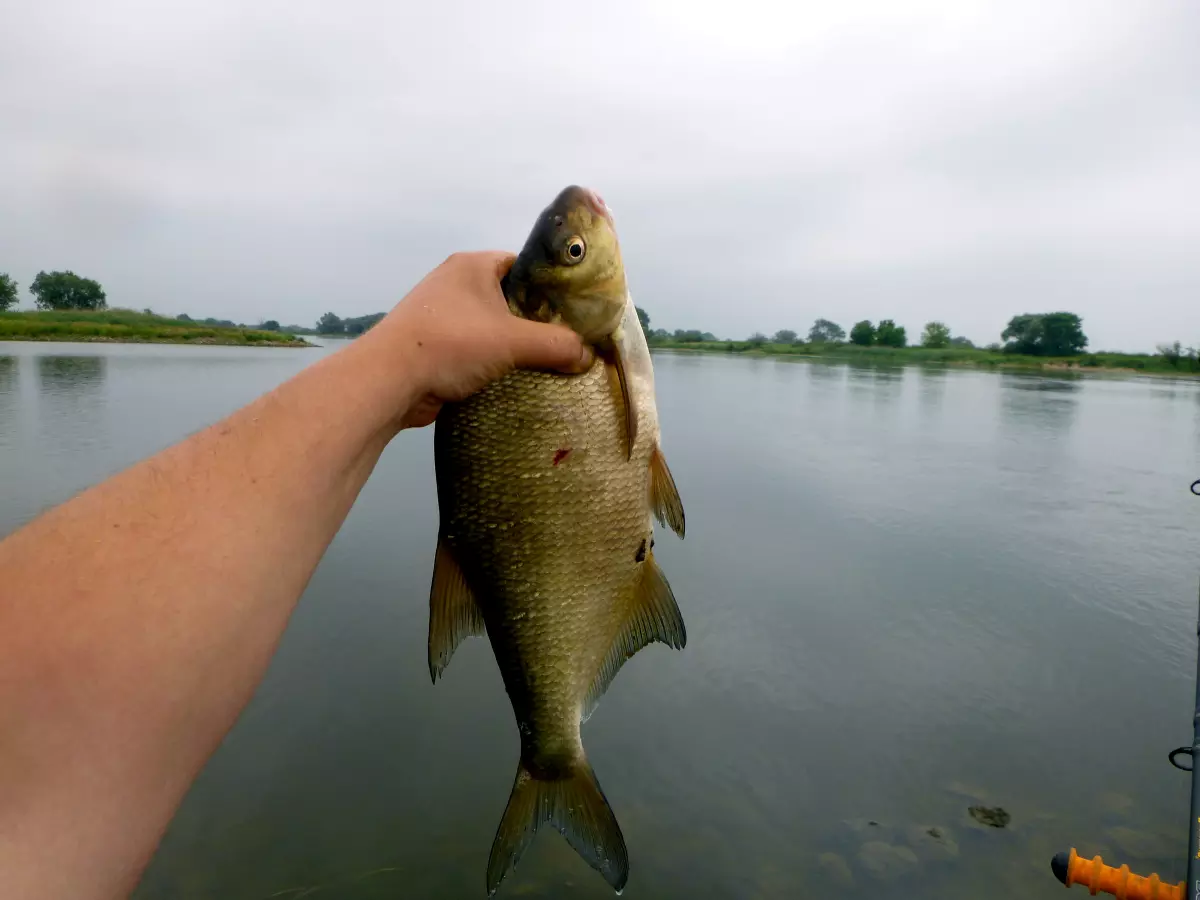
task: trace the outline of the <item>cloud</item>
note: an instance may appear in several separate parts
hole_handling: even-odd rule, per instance
[[[566,182],[597,186],[616,212],[635,296],[664,327],[698,327],[730,335],[804,327],[814,318],[895,318],[914,331],[935,316],[977,340],[993,340],[1013,312],[1065,306],[1082,314],[1093,345],[1148,349],[1161,340],[1200,341],[1200,266],[1192,250],[1200,236],[1200,118],[1200,64],[1188,41],[1200,24],[1200,11],[1187,2],[844,3],[690,2],[444,4],[180,2],[49,0],[8,13],[16,36],[0,59],[0,198],[0,266],[25,283],[41,268],[72,268],[102,280],[114,303],[221,317],[311,321],[328,308],[350,315],[386,308],[447,253],[466,247],[520,245],[537,211]]]

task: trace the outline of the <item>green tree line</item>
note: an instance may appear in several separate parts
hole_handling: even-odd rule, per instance
[[[34,297],[36,307],[40,310],[101,310],[107,308],[106,294],[98,282],[67,270],[50,272],[40,271],[29,286],[29,291]],[[19,285],[8,273],[0,273],[0,311],[8,310],[17,304],[19,297]]]
[[[1081,316],[1068,312],[1013,315],[1001,336],[1004,344],[989,345],[988,349],[1033,356],[1069,356],[1082,353],[1089,342],[1083,331]],[[867,347],[872,346],[903,348],[910,346],[906,328],[889,319],[878,321],[862,320],[852,325],[848,334],[842,326],[828,319],[818,318],[809,329],[806,340],[792,329],[781,329],[769,337],[757,331],[745,340],[752,345],[779,344],[828,344],[847,343]],[[649,342],[701,343],[721,340],[711,333],[692,329],[665,330],[650,328],[650,315],[639,306],[637,315]],[[953,335],[949,326],[939,320],[925,323],[917,345],[928,349],[959,348],[975,348],[967,337]]]
[[[1084,355],[1089,343],[1079,314],[1061,311],[1012,315],[998,342],[979,348],[967,337],[953,334],[947,323],[939,321],[926,322],[916,343],[910,344],[906,329],[890,319],[875,322],[864,320],[854,323],[848,334],[842,325],[821,317],[814,322],[805,339],[792,329],[781,329],[769,337],[759,331],[740,341],[717,338],[712,333],[691,329],[664,330],[651,328],[649,313],[638,307],[638,315],[650,346],[717,343],[749,349],[763,348],[769,344],[791,346],[848,344],[862,347],[944,349],[979,350],[1023,356],[1054,358],[1082,357],[1085,365],[1097,365],[1097,354]],[[1159,345],[1156,356],[1167,368],[1189,373],[1200,373],[1200,348],[1183,346],[1180,342]],[[1109,356],[1138,356],[1134,354],[1102,354]]]

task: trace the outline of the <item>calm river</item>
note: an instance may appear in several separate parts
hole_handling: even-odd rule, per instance
[[[1082,379],[664,354],[655,357],[665,450],[687,511],[687,540],[661,534],[655,550],[687,620],[689,646],[680,653],[655,644],[627,664],[584,731],[590,758],[626,835],[632,865],[625,898],[1057,898],[1067,896],[1048,870],[1052,854],[1071,847],[1174,880],[1183,878],[1189,777],[1168,766],[1166,752],[1191,740],[1200,544],[1200,501],[1187,488],[1200,474],[1200,385],[1163,380]],[[262,688],[183,804],[138,892],[137,898],[482,898],[489,847],[512,784],[519,739],[487,642],[467,641],[436,688],[426,672],[426,605],[436,528],[431,429],[402,434],[388,450],[304,595]],[[0,343],[0,535],[89,484],[208,424],[332,350]],[[497,896],[611,898],[612,892],[552,830],[543,832]],[[1012,817],[1004,830],[980,826],[966,812],[971,805],[1002,806]]]

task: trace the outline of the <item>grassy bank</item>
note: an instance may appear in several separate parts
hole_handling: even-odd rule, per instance
[[[289,333],[234,327],[211,326],[128,310],[114,309],[98,311],[30,311],[0,312],[0,341],[27,340],[32,341],[163,343],[210,345],[240,345],[290,347],[309,347],[308,342]]]
[[[955,365],[988,368],[1045,371],[1068,370],[1086,372],[1120,372],[1200,377],[1200,362],[1186,358],[1173,361],[1161,355],[1112,353],[1086,353],[1071,357],[1035,357],[971,348],[928,349],[920,347],[900,348],[871,346],[865,347],[852,344],[783,344],[769,343],[759,344],[747,341],[716,341],[690,342],[656,340],[651,342],[652,349],[662,349],[761,356],[794,356],[884,362],[898,365],[911,364]]]

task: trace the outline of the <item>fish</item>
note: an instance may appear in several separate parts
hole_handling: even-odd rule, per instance
[[[439,526],[429,601],[428,664],[435,684],[464,638],[487,636],[514,713],[521,746],[516,777],[493,842],[486,869],[486,890],[492,897],[544,824],[551,824],[619,895],[628,880],[628,852],[619,824],[585,754],[580,730],[626,660],[655,641],[682,651],[687,633],[677,600],[654,556],[654,520],[684,538],[685,516],[679,493],[662,451],[651,356],[629,289],[612,213],[596,191],[570,184],[542,211],[500,285],[511,313],[535,321],[566,324],[596,351],[591,368],[579,375],[522,369],[511,372],[466,399],[442,406],[433,431]]]

